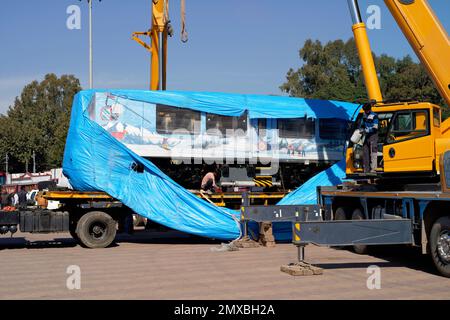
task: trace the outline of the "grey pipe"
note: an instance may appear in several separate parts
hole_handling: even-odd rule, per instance
[[[350,12],[352,19],[353,24],[357,24],[362,22],[362,20],[358,2],[358,0],[348,0],[348,4]]]

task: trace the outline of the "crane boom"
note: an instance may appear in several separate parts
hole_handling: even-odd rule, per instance
[[[166,90],[166,75],[167,53],[167,40],[169,33],[169,25],[167,19],[168,0],[152,0],[152,25],[151,29],[145,32],[134,32],[132,35],[132,39],[139,43],[148,50],[151,54],[150,88],[150,90]],[[139,37],[144,36],[150,37],[151,41],[150,45],[148,44]]]
[[[427,0],[385,0],[386,5],[412,47],[433,80],[437,88],[448,105],[450,106],[450,41],[446,31],[433,11]]]

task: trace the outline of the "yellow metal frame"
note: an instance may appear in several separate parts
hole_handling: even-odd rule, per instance
[[[39,198],[47,200],[55,200],[59,201],[66,200],[86,200],[95,201],[97,200],[114,202],[116,200],[104,192],[90,192],[68,191],[45,191],[39,193]],[[242,200],[242,193],[235,192],[225,193],[215,193],[210,195],[197,191],[189,190],[194,194],[200,198],[204,198],[220,207],[225,207],[228,201]],[[257,193],[249,193],[247,198],[251,199],[264,201],[265,206],[269,204],[269,200],[278,200],[283,198],[288,192],[277,192],[269,193],[259,192]],[[44,207],[46,207],[45,203]]]
[[[67,191],[45,191],[40,195],[44,198],[48,200],[52,200],[75,199],[81,199],[102,200],[113,200],[113,198],[107,194],[103,192],[89,192]]]

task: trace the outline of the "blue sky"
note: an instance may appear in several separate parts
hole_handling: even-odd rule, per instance
[[[298,50],[308,38],[318,39],[324,42],[337,39],[347,39],[351,37],[351,23],[346,0],[286,0],[282,1],[264,0],[187,0],[187,29],[189,33],[189,43],[183,44],[180,40],[179,0],[171,0],[170,11],[175,34],[169,41],[168,76],[168,90],[189,90],[265,94],[280,94],[278,87],[283,83],[287,70],[291,67],[298,68],[301,63],[298,57]],[[73,74],[80,79],[84,88],[88,87],[88,31],[87,0],[16,0],[3,2],[0,11],[0,113],[4,112],[26,84],[35,79],[41,80],[46,73]],[[124,88],[147,89],[149,80],[149,54],[130,38],[131,32],[148,30],[150,23],[150,0],[103,0],[94,2],[94,86],[98,88]],[[389,13],[382,0],[360,0],[362,15],[370,4],[380,5],[382,12],[382,29],[369,31],[373,51],[399,57],[409,54],[415,56]],[[82,30],[68,30],[66,26],[66,8],[74,3],[82,8]],[[446,0],[429,0],[447,30],[450,30],[450,3]]]

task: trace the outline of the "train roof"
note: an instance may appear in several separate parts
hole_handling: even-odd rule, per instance
[[[212,92],[195,92],[165,91],[121,90],[93,89],[89,90],[80,91],[75,98],[75,104],[81,105],[83,111],[86,110],[93,96],[97,93],[104,93],[125,99],[185,108],[198,111],[217,114],[227,116],[240,116],[246,111],[251,119],[264,118],[272,118],[276,119],[309,117],[310,118],[334,118],[348,120],[352,120],[359,109],[361,105],[342,101],[309,99],[279,96],[235,94]]]

